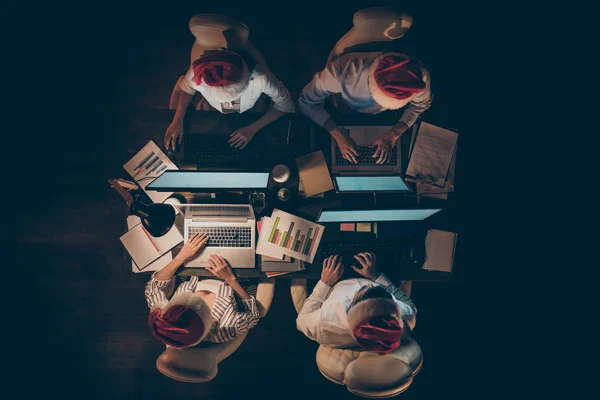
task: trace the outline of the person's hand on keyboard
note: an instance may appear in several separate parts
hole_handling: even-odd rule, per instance
[[[330,287],[339,281],[343,275],[344,269],[341,256],[339,254],[327,257],[323,262],[323,266],[320,280]]]
[[[353,265],[352,268],[359,274],[365,277],[374,281],[378,278],[381,274],[376,258],[376,255],[372,253],[359,253],[353,257],[360,263],[361,267],[357,267]]]
[[[230,135],[229,143],[232,147],[240,149],[244,149],[253,138],[258,130],[251,125],[244,127],[237,130]]]
[[[376,164],[383,164],[389,162],[391,158],[394,145],[401,135],[394,128],[388,132],[382,135],[378,138],[372,143],[371,148],[376,147],[376,150],[372,157],[377,159]]]
[[[215,276],[222,279],[229,284],[233,280],[235,280],[235,276],[231,267],[229,263],[226,259],[219,255],[215,254],[211,254],[208,261],[209,265],[206,269]]]
[[[177,256],[184,262],[194,259],[199,252],[205,247],[207,242],[209,238],[206,234],[195,234],[186,242]]]
[[[332,135],[335,139],[337,143],[343,158],[355,164],[359,163],[358,162],[358,158],[359,154],[358,148],[355,142],[348,134],[344,133],[343,134],[340,129],[340,133]]]
[[[173,121],[167,129],[165,136],[165,146],[166,150],[170,150],[176,151],[177,146],[180,146],[183,136],[183,122],[179,122]]]

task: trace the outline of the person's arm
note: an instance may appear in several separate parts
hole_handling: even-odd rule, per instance
[[[408,295],[402,290],[396,287],[381,271],[377,262],[375,254],[371,253],[360,253],[355,255],[355,259],[360,263],[361,267],[352,266],[354,270],[361,275],[383,286],[390,293],[395,297],[402,313],[402,320],[408,320],[417,312],[414,304]]]
[[[294,105],[289,92],[282,82],[281,82],[270,73],[266,73],[258,78],[262,83],[262,93],[264,93],[273,100],[273,104],[266,113],[250,125],[241,128],[232,133],[229,140],[231,146],[241,149],[245,148],[259,130],[277,120],[287,113],[293,113],[295,110]]]
[[[194,235],[186,242],[177,256],[168,264],[155,274],[155,278],[164,281],[170,280],[177,270],[186,262],[194,258],[204,247],[208,240],[208,236],[203,233]]]
[[[243,310],[237,311],[229,318],[227,318],[227,325],[220,328],[226,328],[235,329],[237,336],[246,332],[258,323],[260,316],[256,302],[255,296],[250,296],[237,280],[229,263],[226,259],[219,255],[214,254],[209,257],[209,265],[206,269],[215,276],[224,280],[242,300]],[[221,298],[215,299],[215,305],[223,309],[227,309],[227,304],[220,304]]]
[[[342,264],[340,255],[331,256],[324,260],[321,278],[310,295],[304,303],[299,313],[297,320],[297,329],[306,335],[309,339],[318,341],[318,327],[321,321],[321,307],[333,285],[338,282],[343,274],[344,268]]]
[[[191,85],[193,78],[193,71],[191,67],[183,79],[181,80],[179,85],[181,90],[179,97],[175,114],[173,120],[167,129],[165,136],[165,147],[168,151],[171,147],[174,151],[177,145],[180,145],[183,137],[183,121],[189,105],[191,102],[195,93],[195,89]]]
[[[430,108],[433,98],[431,91],[431,81],[429,73],[425,68],[422,68],[422,78],[426,85],[425,91],[415,94],[411,99],[408,106],[396,126],[400,131],[404,127],[405,127],[402,133],[413,125],[421,114]]]
[[[425,91],[414,95],[411,99],[401,118],[393,128],[376,139],[371,146],[377,148],[372,158],[377,158],[377,164],[383,164],[390,160],[393,147],[403,134],[411,127],[412,127],[420,115],[430,107],[433,97],[431,94],[429,72],[422,67],[422,78],[426,85]]]

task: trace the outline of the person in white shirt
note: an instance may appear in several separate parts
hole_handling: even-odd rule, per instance
[[[185,77],[180,82],[181,93],[179,98],[175,115],[165,134],[165,148],[175,150],[182,140],[183,132],[183,122],[186,111],[196,92],[200,93],[203,97],[213,108],[222,113],[236,112],[241,113],[248,111],[253,107],[263,93],[272,99],[273,105],[267,112],[250,125],[240,128],[231,134],[229,142],[232,147],[243,149],[248,144],[259,130],[280,118],[287,113],[293,113],[295,109],[289,92],[283,84],[260,64],[256,63],[250,71],[247,63],[241,55],[230,50],[224,50],[207,51],[197,60],[193,62]]]
[[[148,323],[153,336],[168,346],[178,348],[193,347],[202,342],[224,343],[246,333],[258,323],[260,317],[256,301],[256,285],[250,285],[245,288],[238,282],[228,262],[223,257],[213,254],[209,259],[208,271],[222,280],[208,279],[200,280],[195,276],[179,285],[170,300],[168,298],[175,288],[174,274],[185,262],[195,257],[206,245],[208,236],[198,234],[191,237],[184,245],[180,252],[167,266],[153,274],[145,289],[145,296],[150,312]]]
[[[302,332],[309,338],[327,347],[340,348],[359,348],[381,354],[388,354],[399,347],[402,339],[411,334],[407,321],[416,316],[416,308],[408,295],[391,283],[387,277],[380,271],[375,255],[371,253],[360,253],[354,257],[360,266],[351,265],[354,270],[364,278],[347,279],[339,281],[345,271],[340,255],[328,257],[323,263],[321,278],[299,312],[297,319],[297,329]]]
[[[347,133],[340,129],[325,108],[325,100],[334,94],[336,100],[344,103],[350,111],[366,114],[377,114],[387,110],[397,110],[406,107],[397,124],[388,132],[379,137],[371,146],[377,148],[373,155],[379,165],[387,162],[391,157],[393,146],[403,133],[414,124],[420,114],[430,107],[432,99],[429,73],[417,59],[401,53],[391,52],[375,52],[344,54],[329,63],[324,70],[315,74],[311,82],[305,86],[299,99],[299,106],[302,112],[320,126],[329,132],[336,141],[344,158],[353,163],[357,163],[358,150],[356,144]]]

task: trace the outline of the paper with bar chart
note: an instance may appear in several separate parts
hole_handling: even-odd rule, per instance
[[[267,256],[278,257],[282,254],[288,255],[306,262],[312,263],[316,253],[325,227],[311,222],[280,210],[275,209],[270,219],[265,220],[265,224],[262,228],[257,247],[255,253]]]
[[[153,141],[150,141],[131,159],[122,167],[134,178],[137,183],[146,193],[154,203],[161,203],[171,196],[173,192],[160,192],[145,189],[148,184],[167,170],[178,170],[178,168]]]

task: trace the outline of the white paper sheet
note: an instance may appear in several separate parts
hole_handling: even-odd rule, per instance
[[[411,155],[407,169],[406,175],[414,178],[422,182],[434,185],[438,187],[443,187],[447,177],[450,163],[454,153],[458,137],[457,133],[423,122],[420,127],[415,142],[414,148]]]
[[[126,163],[123,167],[146,193],[154,203],[161,203],[171,196],[173,192],[159,192],[145,189],[148,184],[167,170],[178,170],[178,168],[153,141],[150,141],[131,159]]]

